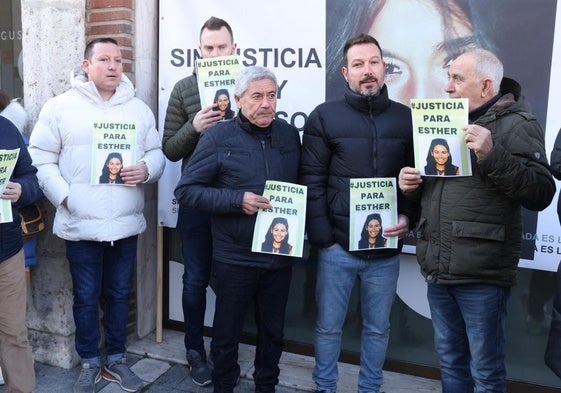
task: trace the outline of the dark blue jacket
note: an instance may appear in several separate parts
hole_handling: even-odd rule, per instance
[[[0,223],[0,262],[4,261],[18,253],[23,246],[23,242],[20,221],[20,216],[16,208],[26,206],[40,199],[41,194],[36,176],[36,168],[32,165],[32,161],[24,141],[20,133],[13,123],[1,116],[0,117],[0,150],[7,150],[20,149],[18,159],[12,175],[10,181],[19,183],[22,187],[22,193],[17,203],[12,205],[13,222]]]
[[[348,250],[349,242],[350,178],[397,177],[401,168],[407,166],[414,166],[414,157],[411,113],[409,108],[388,98],[387,89],[385,85],[377,97],[366,97],[353,92],[348,88],[344,99],[326,102],[318,106],[310,115],[304,129],[301,174],[301,183],[308,186],[307,199],[307,231],[309,242],[323,248],[336,243]],[[386,257],[400,253],[395,249],[384,249],[352,252],[364,258],[371,259]],[[415,211],[415,204],[408,201],[398,189],[398,213],[411,217]]]
[[[248,122],[242,120],[242,115],[235,119],[220,122],[203,133],[195,150],[183,172],[174,194],[179,203],[195,209],[210,211],[212,215],[213,256],[218,262],[272,269],[283,267],[291,263],[291,257],[251,252],[253,233],[256,215],[246,215],[242,208],[243,196],[245,192],[252,192],[262,196],[266,180],[274,180],[293,183],[297,182],[300,157],[300,138],[297,129],[282,120],[273,120],[270,134],[254,130]]]

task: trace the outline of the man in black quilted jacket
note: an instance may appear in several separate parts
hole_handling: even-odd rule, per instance
[[[369,35],[362,34],[347,41],[343,50],[344,58],[343,75],[348,85],[344,97],[321,104],[311,113],[304,129],[301,169],[301,183],[308,187],[307,202],[307,232],[309,242],[319,248],[318,257],[316,295],[318,310],[314,342],[316,364],[312,375],[318,392],[334,393],[337,385],[337,363],[341,347],[341,335],[351,293],[357,279],[361,282],[360,305],[363,320],[361,342],[361,367],[358,384],[358,392],[378,392],[382,384],[382,372],[389,336],[389,315],[395,295],[399,271],[401,242],[397,248],[376,248],[349,252],[350,208],[350,179],[391,177],[396,178],[401,168],[413,162],[412,122],[410,108],[389,99],[387,87],[384,82],[386,67],[378,41]],[[403,238],[407,233],[410,217],[414,214],[415,205],[397,191],[398,209],[398,224],[384,227],[383,236]]]

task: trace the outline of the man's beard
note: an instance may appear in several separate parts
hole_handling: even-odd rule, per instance
[[[360,80],[358,93],[364,96],[369,97],[378,96],[380,93],[383,84],[379,84],[379,82],[378,78],[371,76],[370,76]],[[366,83],[367,82],[372,82],[376,84],[372,87],[362,87],[362,83]]]
[[[364,88],[360,89],[359,93],[364,96],[370,97],[377,96],[378,96],[381,90],[381,88],[379,87],[372,87],[370,88]]]

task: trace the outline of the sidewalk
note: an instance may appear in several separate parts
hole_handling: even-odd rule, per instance
[[[154,334],[128,345],[127,361],[133,371],[147,383],[142,392],[159,393],[212,393],[212,387],[197,387],[191,380],[186,364],[183,334],[176,331],[164,330],[162,344],[156,344]],[[313,365],[313,358],[289,353],[284,353],[281,359],[281,373],[276,393],[312,392],[314,387],[311,377]],[[80,372],[79,366],[69,370],[38,363],[36,364],[37,387],[34,393],[65,393],[72,392],[72,387]],[[438,381],[390,372],[384,372],[384,383],[382,391],[386,393],[441,393],[440,385]],[[242,376],[235,393],[251,393],[255,390],[251,377],[252,371],[253,347],[241,344],[239,358]],[[357,392],[358,365],[339,364],[340,379],[338,393]],[[102,381],[95,386],[98,393],[123,393],[119,385]],[[0,393],[5,393],[5,386],[0,386]]]

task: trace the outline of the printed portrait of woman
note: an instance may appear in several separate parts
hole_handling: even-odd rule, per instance
[[[283,217],[275,217],[272,221],[266,234],[265,240],[262,244],[261,251],[264,252],[276,254],[292,255],[293,247],[288,243],[289,239],[289,227],[287,219]]]
[[[107,158],[103,167],[101,175],[99,178],[99,183],[102,184],[124,184],[124,183],[120,175],[120,172],[123,166],[123,161],[121,153],[113,152],[108,154]]]
[[[225,120],[234,118],[235,112],[231,108],[231,103],[229,94],[228,90],[224,89],[220,89],[216,91],[213,103],[218,104],[217,109],[215,110],[219,110],[221,114],[221,120]]]
[[[362,228],[360,239],[358,243],[358,249],[365,249],[382,248],[387,246],[387,239],[382,236],[383,232],[382,219],[380,214],[376,213],[373,213],[368,215]]]
[[[437,138],[432,140],[427,155],[427,164],[424,168],[424,175],[443,176],[453,176],[459,174],[459,167],[453,164],[449,146],[447,140],[442,138]]]
[[[341,54],[344,43],[349,37],[364,32],[377,38],[381,44],[386,68],[385,82],[391,98],[408,106],[411,98],[436,98],[445,96],[444,88],[447,78],[445,68],[450,61],[465,51],[478,45],[485,38],[474,35],[468,1],[440,0],[361,0],[350,2],[338,0],[328,0],[328,11],[327,22],[328,30],[327,59],[335,59],[327,64],[327,98],[335,98],[341,95],[345,84],[340,71],[343,61]]]

